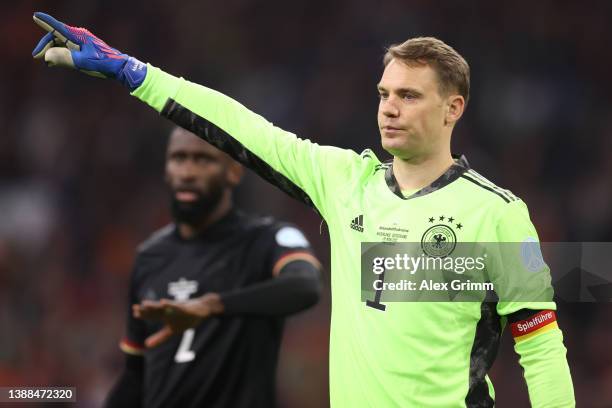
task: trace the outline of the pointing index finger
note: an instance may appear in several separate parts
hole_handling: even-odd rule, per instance
[[[57,20],[53,17],[45,13],[39,12],[35,12],[33,16],[34,22],[42,28],[52,34],[58,39],[60,43],[64,44],[67,48],[75,50],[80,50],[80,46],[78,44],[83,42],[78,39],[75,35],[73,35],[65,24]]]

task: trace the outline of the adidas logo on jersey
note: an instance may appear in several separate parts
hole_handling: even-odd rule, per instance
[[[364,231],[363,222],[363,215],[360,215],[356,217],[351,221],[350,226],[353,229],[359,232],[363,232]]]

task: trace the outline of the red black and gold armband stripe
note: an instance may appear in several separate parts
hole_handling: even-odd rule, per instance
[[[272,272],[273,276],[278,276],[282,268],[288,264],[294,261],[305,261],[310,263],[316,267],[316,269],[321,269],[321,265],[315,256],[309,252],[303,251],[293,251],[285,254],[280,257],[274,264]]]
[[[137,355],[139,356],[144,354],[145,349],[144,345],[134,342],[126,338],[124,338],[120,341],[119,346],[120,348],[124,353],[132,355]]]
[[[523,341],[554,329],[558,327],[555,311],[551,310],[531,310],[527,311],[525,309],[510,316],[509,316],[511,332],[516,342]]]

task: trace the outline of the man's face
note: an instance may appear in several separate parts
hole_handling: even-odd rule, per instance
[[[425,157],[437,149],[444,140],[445,117],[447,110],[447,102],[440,94],[437,76],[434,70],[427,65],[414,65],[410,66],[394,59],[386,66],[378,86],[380,100],[378,112],[378,123],[381,136],[381,142],[384,149],[394,156],[404,159],[412,159],[420,156]]]
[[[166,181],[171,189],[172,209],[173,215],[176,221],[191,224],[198,223],[217,207],[226,190],[233,188],[240,179],[240,166],[231,159],[227,155],[195,135],[181,128],[176,128],[171,134],[166,153]]]

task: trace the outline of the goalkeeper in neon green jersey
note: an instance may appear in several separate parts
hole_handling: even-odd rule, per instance
[[[35,13],[35,21],[49,32],[32,53],[52,65],[70,66],[96,76],[119,79],[137,97],[165,117],[214,144],[287,193],[317,210],[328,224],[331,242],[332,316],[330,342],[330,399],[332,407],[494,407],[494,389],[486,374],[493,364],[503,328],[510,325],[533,407],[570,407],[575,406],[572,383],[561,332],[557,325],[549,271],[544,263],[516,263],[518,277],[529,271],[538,284],[529,288],[542,294],[539,298],[492,302],[385,302],[386,292],[367,302],[361,296],[361,243],[392,239],[405,242],[421,242],[434,225],[438,228],[431,238],[440,241],[452,236],[457,242],[538,242],[524,202],[471,169],[465,157],[452,157],[450,150],[451,133],[466,108],[469,97],[469,64],[453,49],[436,38],[414,38],[389,48],[384,58],[384,71],[378,85],[380,99],[378,118],[382,147],[394,157],[384,164],[369,150],[358,153],[334,147],[321,146],[282,130],[225,95],[174,76],[115,50],[86,30],[69,27],[42,13]],[[518,289],[506,270],[489,263],[488,272],[500,293]]]

